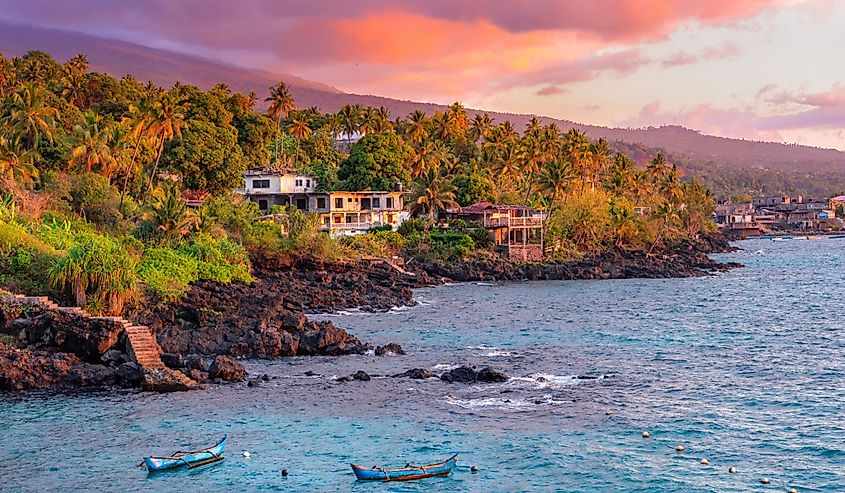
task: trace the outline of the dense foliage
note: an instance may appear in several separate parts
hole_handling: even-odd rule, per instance
[[[544,227],[547,251],[562,257],[580,256],[610,248],[650,248],[679,236],[694,237],[711,226],[712,198],[700,184],[681,181],[678,170],[659,156],[644,168],[622,154],[614,154],[606,140],[592,141],[575,129],[564,132],[554,124],[542,125],[535,117],[521,130],[506,122],[496,123],[486,114],[471,118],[459,103],[430,116],[418,111],[393,120],[386,109],[346,105],[337,113],[322,113],[316,108],[299,109],[283,82],[269,90],[266,115],[256,112],[257,95],[233,93],[222,83],[207,91],[178,83],[170,88],[88,71],[86,56],[79,55],[61,64],[39,51],[17,58],[0,58],[0,265],[0,284],[11,289],[63,297],[96,312],[119,312],[139,295],[169,301],[181,296],[198,279],[251,282],[248,249],[336,258],[355,252],[386,257],[403,253],[429,259],[458,259],[492,247],[486,231],[472,224],[437,225],[444,210],[481,201],[531,205],[549,213]],[[400,186],[409,191],[408,208],[415,217],[398,232],[380,231],[338,242],[320,231],[319,217],[290,208],[275,208],[262,217],[255,205],[230,192],[242,184],[241,174],[249,165],[294,169],[317,176],[321,189],[384,190]]]

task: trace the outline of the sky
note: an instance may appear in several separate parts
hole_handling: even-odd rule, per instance
[[[0,0],[0,19],[82,32],[210,58],[237,65],[300,76],[349,92],[447,104],[458,100],[468,107],[497,111],[545,115],[583,123],[621,127],[640,127],[678,124],[712,135],[845,149],[845,0],[420,0],[239,0]]]

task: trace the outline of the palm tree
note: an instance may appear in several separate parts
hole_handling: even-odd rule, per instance
[[[177,103],[171,97],[165,96],[158,99],[154,104],[152,110],[152,117],[149,129],[154,141],[157,139],[158,143],[155,162],[149,178],[149,183],[147,191],[148,196],[152,190],[153,182],[164,147],[165,142],[177,138],[181,139],[182,135],[182,130],[188,127],[185,117]]]
[[[61,79],[61,93],[69,103],[79,107],[79,101],[85,77],[88,71],[88,62],[87,58],[84,54],[80,54],[67,61],[63,67],[63,73]]]
[[[300,144],[302,140],[310,136],[313,131],[304,119],[297,117],[292,120],[287,132],[296,138],[296,153],[295,158],[299,159]]]
[[[605,185],[606,189],[611,192],[614,197],[620,197],[624,195],[626,191],[635,189],[636,170],[634,162],[627,156],[623,154],[617,154],[614,159],[614,163],[611,169]]]
[[[360,121],[359,130],[364,136],[375,132],[376,129],[379,125],[379,121],[380,117],[378,113],[373,107],[366,106],[360,114]]]
[[[4,98],[13,86],[17,76],[16,72],[16,68],[13,62],[0,55],[0,99]]]
[[[547,161],[540,174],[539,179],[540,190],[549,196],[549,204],[550,210],[554,208],[558,199],[565,199],[566,193],[575,175],[572,169],[571,163],[560,158]]]
[[[361,109],[359,105],[350,105],[346,104],[341,108],[337,115],[340,126],[346,135],[348,145],[355,133],[359,132],[361,123]]]
[[[476,114],[470,123],[469,130],[470,138],[475,142],[477,142],[481,139],[485,139],[489,137],[491,128],[493,127],[493,119],[486,113],[481,114]]]
[[[276,121],[277,125],[277,138],[274,150],[274,161],[278,161],[278,150],[281,145],[282,148],[282,157],[284,157],[284,150],[283,143],[280,144],[281,134],[281,120],[283,115],[287,118],[291,111],[295,109],[295,102],[284,82],[279,82],[275,87],[271,87],[269,95],[264,101],[270,103],[267,112],[268,116]]]
[[[524,134],[527,136],[538,136],[540,132],[541,127],[541,123],[537,116],[532,116],[526,124]]]
[[[38,171],[34,164],[37,153],[33,150],[24,150],[19,147],[17,143],[0,136],[0,177],[26,185],[31,184],[33,178],[38,178]]]
[[[615,241],[614,243],[617,248],[622,248],[625,242],[625,238],[629,237],[636,233],[637,229],[637,214],[629,207],[627,207],[616,198],[611,198],[609,206],[611,225],[615,232]]]
[[[187,202],[182,196],[178,183],[171,180],[165,180],[161,187],[157,188],[145,212],[145,219],[151,222],[155,227],[159,235],[168,241],[179,239],[184,237],[195,227],[197,219],[193,212],[188,209]]]
[[[79,123],[74,125],[73,132],[67,139],[67,143],[71,148],[68,164],[72,167],[81,168],[85,173],[90,173],[96,164],[105,176],[109,177],[116,164],[110,148],[111,128],[102,128],[101,117],[91,112],[87,112]]]
[[[37,149],[39,139],[43,136],[52,141],[55,131],[56,119],[59,115],[58,110],[50,105],[49,99],[50,95],[48,91],[36,83],[25,83],[12,96],[6,121],[12,129],[25,144],[27,149]]]
[[[405,137],[413,144],[420,144],[423,140],[427,138],[429,133],[427,127],[427,118],[425,113],[419,110],[415,110],[407,116],[405,120]]]
[[[129,135],[134,139],[134,144],[132,156],[127,167],[127,171],[122,188],[119,208],[123,213],[123,207],[124,199],[129,180],[134,172],[137,157],[140,151],[142,140],[149,134],[149,126],[154,117],[154,104],[148,95],[142,95],[138,100],[137,104],[133,104],[129,106],[129,114],[131,115],[127,120],[130,127]]]
[[[439,212],[444,210],[460,207],[455,198],[455,186],[451,181],[441,175],[439,168],[434,167],[420,176],[417,182],[415,182],[415,191],[409,204],[409,208],[412,215],[427,214],[430,220],[434,220]]]
[[[678,212],[670,200],[663,200],[658,206],[654,213],[654,217],[659,223],[657,233],[654,241],[649,250],[649,254],[651,254],[655,248],[663,239],[667,230],[673,222],[679,219]]]

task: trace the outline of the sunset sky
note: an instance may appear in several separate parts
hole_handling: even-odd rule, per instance
[[[591,2],[563,0],[432,0],[415,2],[404,0],[312,0],[308,1],[250,0],[138,0],[131,2],[107,0],[50,1],[34,0],[0,0],[0,19],[83,32],[216,59],[233,64],[298,75],[352,92],[443,103],[461,101],[468,107],[552,116],[592,124],[633,127],[676,123],[714,135],[791,142],[845,149],[845,2],[830,0],[604,0]]]

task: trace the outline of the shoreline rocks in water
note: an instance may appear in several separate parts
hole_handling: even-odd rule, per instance
[[[742,266],[735,263],[720,263],[710,258],[707,254],[731,252],[735,250],[722,234],[703,235],[698,241],[685,240],[651,253],[639,250],[611,249],[596,256],[568,262],[556,262],[518,263],[496,254],[449,264],[409,262],[406,268],[412,268],[444,281],[468,282],[489,281],[621,279],[632,278],[669,278],[700,277]]]
[[[486,367],[477,372],[474,368],[467,366],[462,366],[443,373],[440,377],[441,380],[451,383],[474,383],[478,382],[485,383],[503,383],[509,380],[508,376],[490,367]]]

